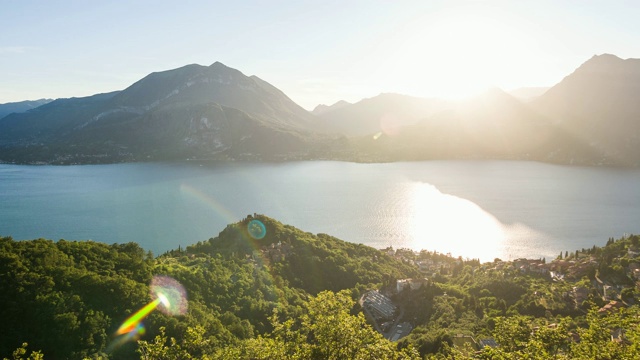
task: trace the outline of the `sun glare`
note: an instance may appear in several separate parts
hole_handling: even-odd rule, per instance
[[[407,82],[405,92],[421,96],[460,99],[476,95],[492,87],[512,88],[517,86],[517,73],[525,66],[533,65],[534,59],[530,58],[531,49],[527,48],[529,39],[512,19],[507,21],[494,12],[457,10],[459,11],[440,14],[437,18],[426,18],[409,25],[400,33],[396,35],[399,45],[394,61],[398,64],[394,67]]]
[[[444,194],[432,185],[424,183],[415,183],[411,188],[410,200],[411,219],[411,234],[415,249],[432,249],[445,248],[453,254],[471,258],[479,258],[484,261],[501,252],[500,248],[506,239],[504,228],[496,218],[471,201],[451,195]]]

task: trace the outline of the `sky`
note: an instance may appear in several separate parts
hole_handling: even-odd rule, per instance
[[[66,1],[0,0],[0,103],[47,98],[78,97],[124,89],[151,72],[168,70],[193,63],[207,65],[219,61],[248,75],[255,75],[277,87],[305,109],[342,100],[354,102],[386,92],[391,92],[423,97],[460,98],[474,95],[492,87],[510,89],[553,86],[594,55],[608,53],[624,58],[640,58],[640,1],[592,0],[480,1],[430,0],[404,1],[348,0],[182,1],[148,0],[130,1]]]

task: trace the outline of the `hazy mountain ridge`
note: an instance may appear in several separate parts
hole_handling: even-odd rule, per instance
[[[320,104],[315,107],[311,112],[315,115],[321,115],[321,114],[340,109],[348,106],[352,104],[344,100],[340,100],[335,103],[331,105]]]
[[[176,69],[150,74],[122,91],[81,98],[59,99],[29,113],[10,115],[0,121],[0,147],[5,161],[18,162],[70,163],[128,161],[199,158],[222,158],[289,156],[304,150],[316,140],[311,132],[313,116],[292,101],[276,88],[257,77],[247,77],[239,71],[217,62],[210,66],[189,65]]]
[[[83,119],[88,119],[106,108],[109,100],[119,92],[111,92],[78,98],[58,99],[25,113],[13,113],[0,120],[0,144],[23,144],[32,145],[38,142],[46,142],[60,137],[77,127]]]
[[[462,101],[435,101],[428,99],[413,98],[396,94],[383,94],[377,97],[364,100],[358,104],[360,108],[366,108],[368,113],[357,120],[343,120],[352,125],[360,120],[359,135],[367,135],[354,138],[352,142],[362,160],[383,160],[387,161],[402,160],[414,160],[444,158],[464,158],[505,157],[509,149],[504,149],[500,143],[495,143],[496,130],[502,131],[501,143],[505,141],[504,129],[497,129],[496,126],[509,127],[511,132],[510,137],[522,131],[513,128],[521,117],[531,118],[533,115],[517,100],[499,89],[494,89],[480,96]],[[404,122],[398,121],[391,109],[395,106],[404,112]],[[405,107],[394,105],[410,103],[417,105],[412,113]],[[358,111],[352,107],[345,110],[346,118]],[[490,152],[484,151],[486,146],[499,149]],[[396,118],[395,122],[380,121],[385,118]],[[388,106],[389,100],[396,103],[392,106]],[[409,120],[412,114],[415,120]]]
[[[12,113],[20,113],[28,111],[35,108],[53,101],[53,99],[41,99],[37,100],[30,100],[0,104],[0,119]]]
[[[623,60],[613,55],[605,54],[598,56],[594,56],[532,103],[535,108],[550,119],[555,125],[589,145],[595,152],[601,154],[603,163],[614,163],[640,165],[640,103],[638,99],[640,92],[640,59],[631,59]]]
[[[210,66],[188,65],[177,69],[152,73],[121,91],[81,98],[59,99],[24,113],[12,114],[0,119],[0,161],[24,163],[70,163],[195,159],[335,159],[353,161],[384,161],[467,158],[532,160],[570,164],[640,165],[640,103],[636,100],[640,90],[640,59],[623,60],[613,55],[604,54],[590,59],[556,85],[531,101],[524,102],[497,88],[469,100],[455,102],[393,94],[383,94],[351,104],[342,101],[330,106],[317,106],[313,113],[304,110],[277,88],[256,76],[247,76],[218,62]]]
[[[428,159],[455,159],[484,158],[519,159],[553,161],[555,153],[559,151],[558,133],[544,117],[514,97],[497,88],[469,100],[452,103],[450,107],[435,114],[415,124],[404,127],[394,134],[383,134],[378,137],[361,139],[359,145],[364,153],[369,153],[373,156],[389,156],[393,159],[411,160]]]
[[[468,100],[448,103],[443,109],[412,125],[402,127],[394,132],[382,131],[382,135],[363,137],[352,142],[361,161],[381,161],[444,159],[499,159],[532,160],[567,164],[640,166],[640,104],[636,101],[640,90],[640,59],[623,60],[609,54],[593,57],[559,83],[534,100],[524,102],[498,89],[493,89],[482,95]]]
[[[538,97],[544,94],[550,87],[522,87],[509,91],[508,93],[513,96],[523,101],[527,102],[533,100]]]
[[[255,76],[249,77],[236,70],[217,62],[208,67],[197,65],[188,65],[178,69],[161,72],[153,73],[135,83],[114,98],[114,104],[120,106],[148,109],[156,107],[161,103],[178,102],[205,103],[214,102],[227,107],[232,107],[262,118],[268,119],[282,125],[304,127],[311,119],[307,111],[301,108],[275,87]]]
[[[412,124],[440,110],[445,106],[443,100],[422,98],[390,93],[384,93],[374,97],[365,99],[356,103],[337,107],[333,106],[327,111],[322,112],[318,115],[326,129],[349,136],[359,136],[373,134],[385,131],[392,132],[404,126]]]

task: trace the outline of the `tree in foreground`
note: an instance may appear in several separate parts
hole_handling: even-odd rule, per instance
[[[367,323],[362,313],[351,315],[350,311],[355,303],[347,290],[336,293],[325,291],[308,300],[306,313],[297,320],[289,319],[283,322],[279,321],[277,310],[271,319],[274,330],[269,334],[252,339],[239,341],[233,345],[217,350],[214,355],[202,349],[207,345],[199,342],[197,335],[178,344],[174,338],[168,339],[160,335],[151,343],[140,341],[139,351],[144,359],[206,358],[227,359],[356,359],[419,359],[417,352],[412,348],[398,349],[396,344],[384,338]]]
[[[569,329],[569,319],[565,319],[556,324],[534,326],[533,319],[522,316],[516,316],[509,318],[501,318],[497,320],[494,336],[501,346],[493,349],[485,347],[476,358],[487,359],[634,359],[640,359],[640,308],[633,306],[616,312],[604,313],[598,313],[597,308],[593,308],[587,315],[587,327],[574,329],[576,338],[580,341],[572,340]]]
[[[24,342],[21,347],[17,348],[12,354],[12,360],[43,360],[44,358],[43,354],[39,351],[32,351],[27,357],[27,351],[28,343]],[[4,358],[4,360],[9,360],[11,359]]]

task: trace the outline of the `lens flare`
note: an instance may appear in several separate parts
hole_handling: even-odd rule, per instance
[[[172,278],[165,276],[155,276],[152,280],[150,287],[150,292],[151,296],[154,300],[129,317],[116,331],[116,335],[122,335],[127,334],[132,336],[144,332],[144,328],[140,322],[156,308],[167,315],[182,315],[186,313],[187,309],[187,300],[185,288],[179,282]]]
[[[143,335],[147,332],[142,322],[140,322],[129,332],[117,337],[106,349],[106,352],[109,353],[113,351],[126,343],[130,341],[135,341],[139,339]]]
[[[159,299],[158,310],[168,315],[184,315],[187,310],[187,298],[185,289],[180,283],[171,277],[163,276],[155,276],[152,280],[150,287],[150,297]]]
[[[144,318],[160,304],[161,304],[161,300],[158,298],[153,301],[145,306],[141,309],[128,318],[119,328],[116,333],[118,335],[122,335],[134,331],[141,321]]]
[[[158,294],[158,298],[165,307],[170,307],[170,303],[168,299],[164,294],[160,293]]]
[[[250,236],[258,240],[264,238],[266,234],[266,228],[264,224],[259,220],[254,219],[249,222],[247,226],[247,229]]]

